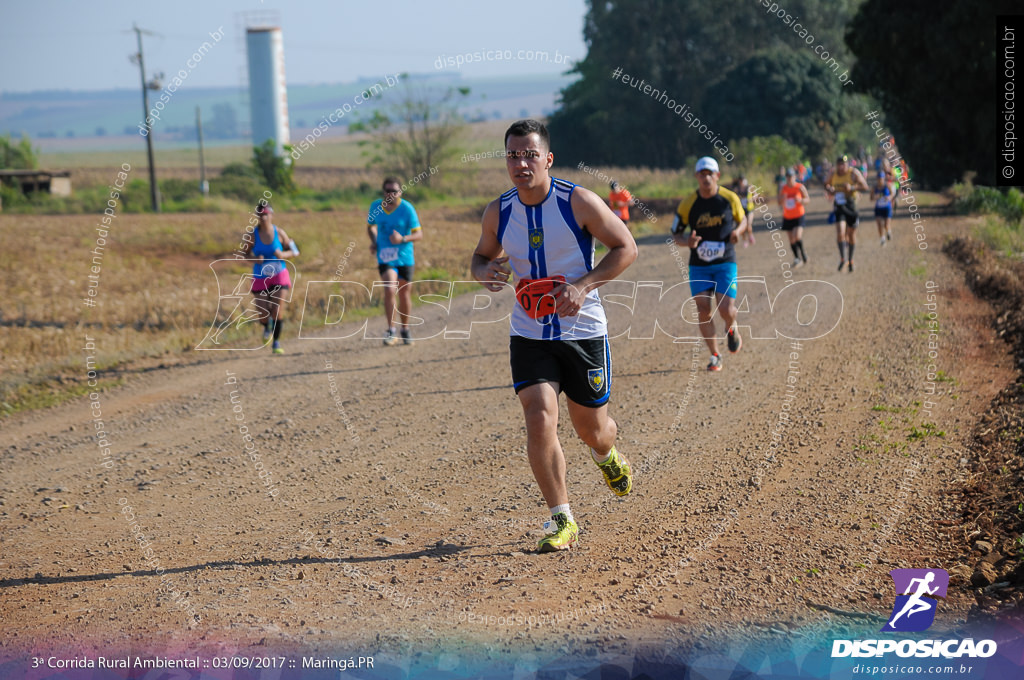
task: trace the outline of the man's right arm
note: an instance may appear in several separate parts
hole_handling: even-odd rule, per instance
[[[492,292],[500,291],[507,283],[511,276],[511,270],[507,265],[507,257],[500,257],[503,249],[497,235],[500,210],[499,200],[490,202],[485,210],[482,220],[481,237],[471,259],[471,272],[474,278]]]
[[[688,239],[684,238],[684,234],[688,226],[688,225],[680,213],[681,203],[677,208],[675,213],[673,222],[670,230],[672,234],[675,244],[682,246],[688,246]]]
[[[377,249],[377,227],[375,223],[367,223],[367,234],[370,241],[370,251],[376,253]]]

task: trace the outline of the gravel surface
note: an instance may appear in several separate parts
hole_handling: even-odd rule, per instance
[[[706,348],[670,338],[664,330],[695,336],[678,265],[663,236],[647,236],[625,280],[647,282],[631,303],[627,283],[605,289],[615,331],[612,415],[619,425],[619,447],[637,471],[633,494],[622,500],[611,494],[561,411],[571,504],[582,529],[578,550],[541,556],[532,552],[547,513],[527,463],[522,412],[509,384],[507,322],[477,323],[468,339],[428,339],[387,349],[375,340],[288,339],[283,358],[266,352],[198,352],[194,363],[140,373],[98,399],[112,455],[105,468],[94,437],[94,408],[87,399],[6,419],[0,441],[0,605],[4,646],[29,649],[40,640],[94,651],[136,646],[218,652],[253,648],[324,650],[344,645],[371,654],[469,647],[497,657],[510,650],[577,650],[605,654],[673,645],[701,645],[731,634],[769,637],[889,615],[893,599],[890,568],[957,566],[963,546],[958,510],[943,499],[972,477],[966,449],[978,418],[1014,375],[1009,348],[991,333],[991,309],[968,291],[959,270],[941,252],[942,241],[965,230],[963,218],[929,216],[926,250],[920,250],[906,216],[894,222],[894,241],[882,249],[872,222],[862,227],[854,273],[837,273],[834,232],[819,209],[804,237],[810,261],[790,278],[760,221],[754,247],[738,248],[745,345],[737,356],[724,353],[724,371],[708,374]],[[470,328],[473,293],[442,306],[417,307],[432,329]],[[964,621],[975,600],[964,588],[951,589],[934,625],[949,629]],[[928,312],[941,326],[935,358],[928,358]],[[245,451],[247,432],[260,456],[261,470]]]

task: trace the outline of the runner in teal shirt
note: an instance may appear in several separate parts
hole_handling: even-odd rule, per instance
[[[412,344],[408,323],[411,313],[411,287],[407,285],[413,280],[414,256],[414,242],[422,238],[422,229],[414,206],[401,198],[402,190],[400,183],[396,178],[388,177],[383,182],[384,199],[372,202],[368,215],[367,227],[371,251],[376,253],[381,280],[387,284],[384,289],[384,308],[389,327],[384,339],[384,345],[391,346],[398,342],[396,326],[402,327],[400,333],[404,344]],[[396,319],[396,296],[399,315]]]

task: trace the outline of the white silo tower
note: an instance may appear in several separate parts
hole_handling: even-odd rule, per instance
[[[277,155],[283,155],[283,145],[290,143],[286,87],[285,80],[283,41],[280,26],[249,26],[246,31],[251,115],[252,141],[255,146],[260,146],[268,139],[274,139]]]

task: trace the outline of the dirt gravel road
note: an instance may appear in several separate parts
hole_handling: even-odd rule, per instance
[[[837,273],[834,233],[819,209],[804,237],[811,264],[786,275],[790,254],[778,255],[760,220],[756,246],[738,249],[741,277],[763,277],[740,286],[746,345],[717,374],[707,373],[705,347],[674,340],[661,329],[693,335],[679,263],[662,235],[641,238],[640,258],[624,278],[641,284],[632,303],[629,282],[605,289],[615,331],[612,414],[637,475],[630,498],[615,498],[571,431],[563,405],[561,428],[572,506],[583,531],[578,550],[556,554],[532,553],[546,513],[526,460],[521,410],[509,383],[507,323],[477,323],[467,339],[422,339],[410,347],[384,348],[377,339],[288,339],[283,358],[264,352],[198,352],[193,364],[141,372],[122,388],[4,421],[0,454],[0,606],[4,645],[10,650],[44,645],[89,651],[137,648],[225,653],[245,649],[348,650],[399,656],[462,648],[496,658],[509,652],[573,650],[601,655],[695,644],[726,634],[773,635],[844,621],[821,607],[885,617],[892,607],[891,568],[954,567],[961,548],[944,495],[970,476],[965,447],[973,423],[1013,374],[1007,346],[992,337],[988,307],[971,296],[958,271],[940,251],[944,237],[964,231],[963,218],[928,216],[922,250],[905,215],[895,222],[895,240],[882,249],[870,223],[863,227],[854,273]],[[433,328],[464,329],[487,316],[470,295],[456,298],[449,313],[434,304],[417,308]],[[973,599],[952,587],[935,626],[950,628],[964,620]],[[100,418],[112,453],[106,467],[93,433]],[[928,313],[940,324],[936,347],[928,350]],[[261,470],[246,451],[247,443],[260,454]]]

